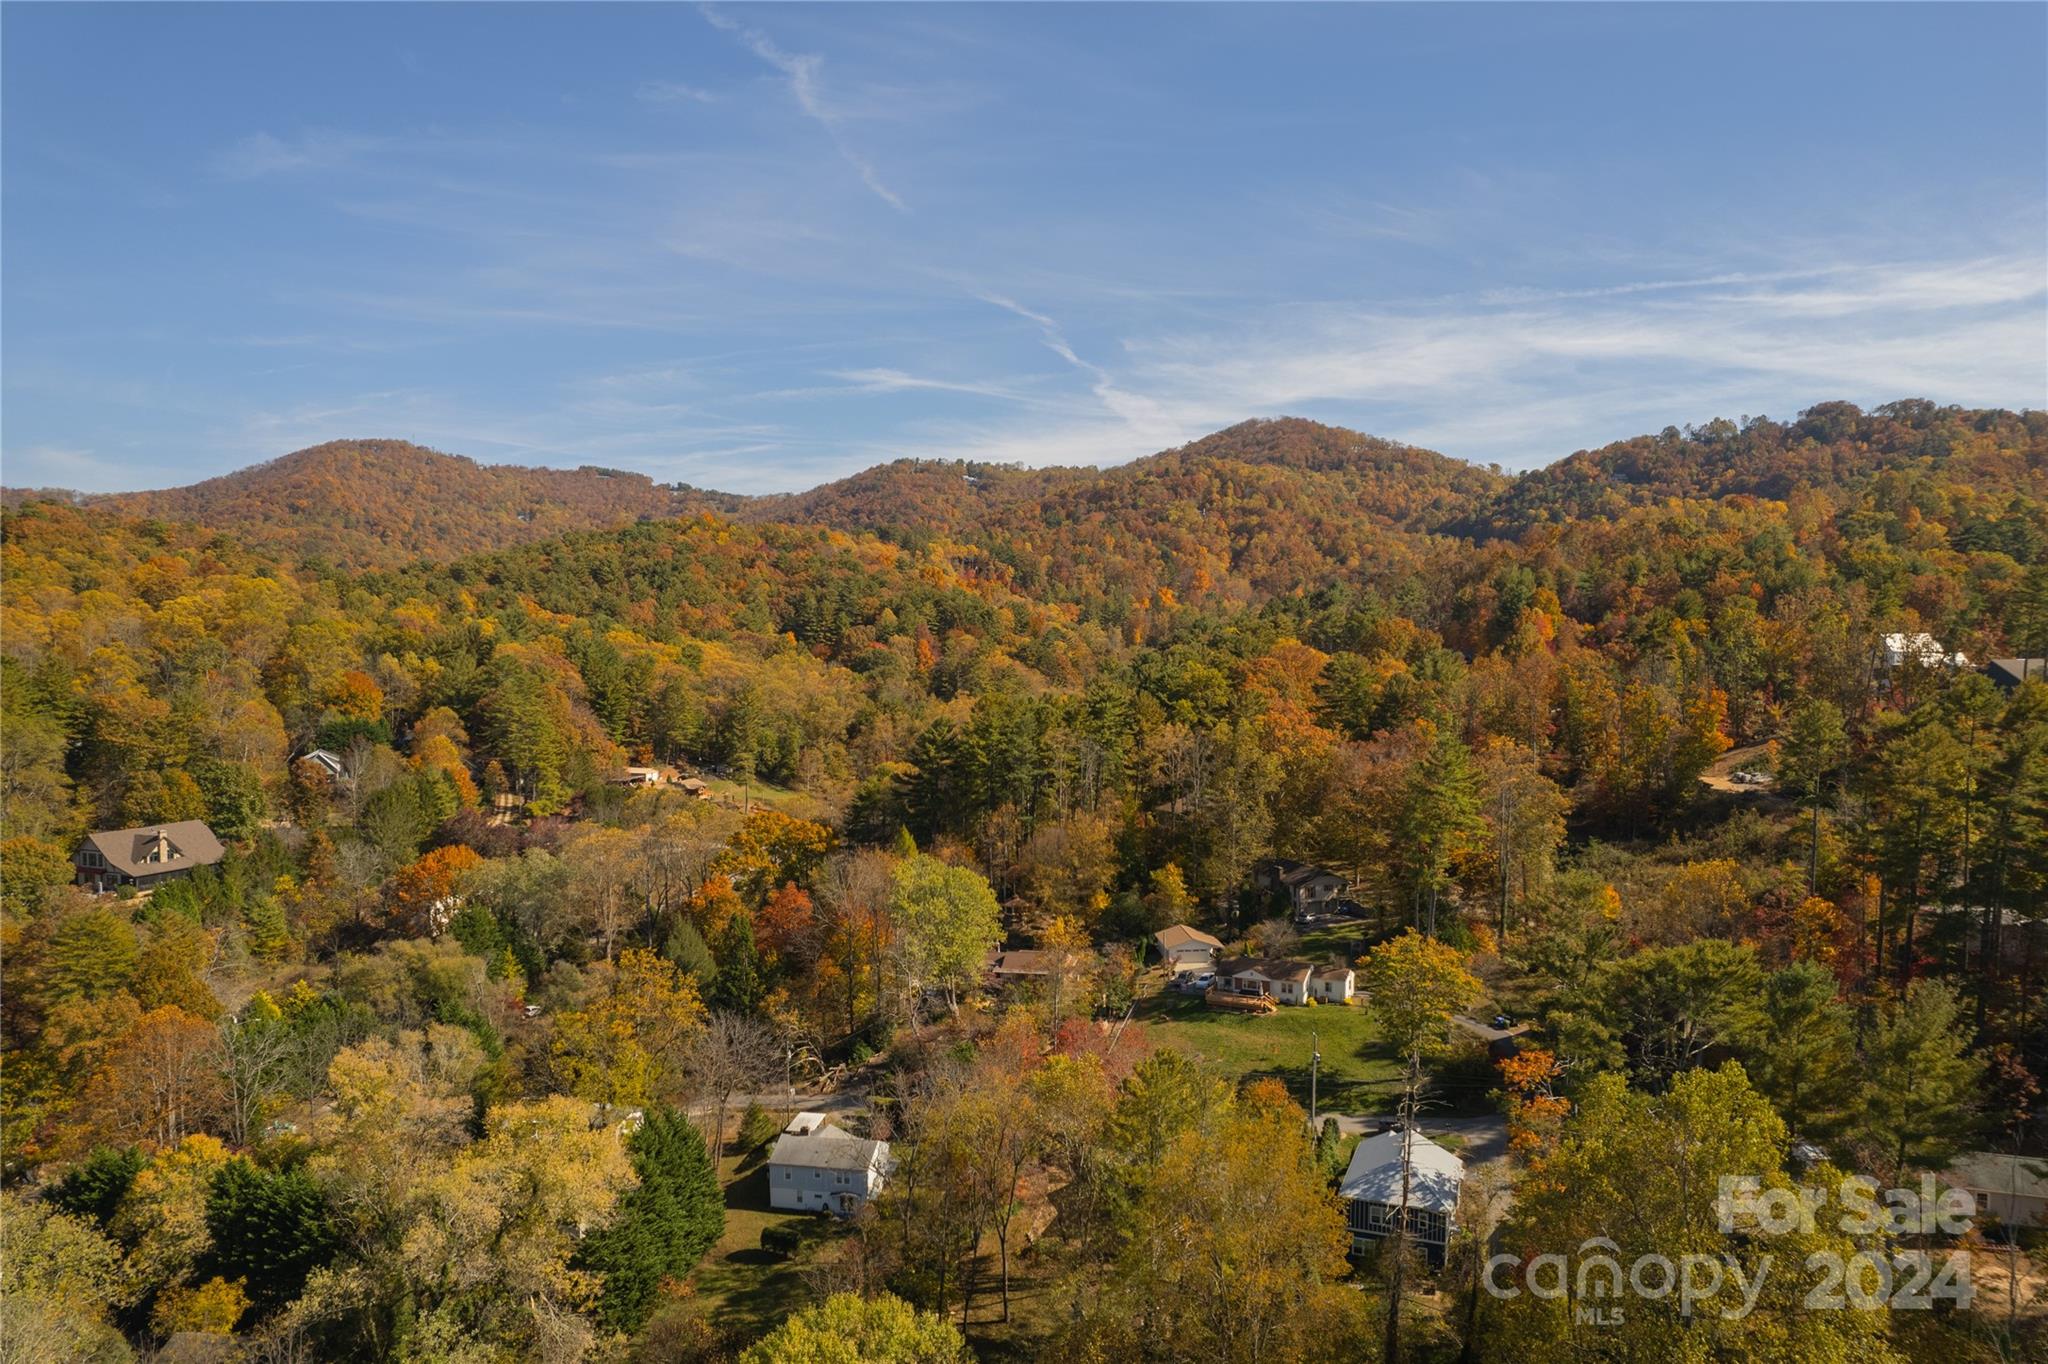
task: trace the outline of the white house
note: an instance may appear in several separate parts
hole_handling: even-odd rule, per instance
[[[1979,1218],[1995,1218],[2006,1226],[2048,1226],[2048,1160],[1988,1151],[1966,1151],[1957,1156],[1940,1178],[1946,1183],[1971,1195]]]
[[[1283,1004],[1302,1004],[1308,999],[1312,967],[1306,962],[1266,958],[1239,958],[1218,964],[1214,988],[1223,993],[1251,996],[1269,996]]]
[[[1154,941],[1167,968],[1173,974],[1198,973],[1212,969],[1223,945],[1217,938],[1185,925],[1177,924],[1163,929],[1154,935]]]
[[[824,1114],[803,1111],[794,1116],[774,1145],[768,1163],[771,1208],[820,1211],[849,1216],[878,1192],[890,1169],[889,1143],[858,1138],[831,1123]]]
[[[1320,966],[1312,970],[1309,981],[1309,993],[1311,997],[1325,1003],[1347,1003],[1355,994],[1355,973],[1351,968],[1339,966]]]
[[[1463,1160],[1421,1134],[1396,1130],[1365,1137],[1354,1150],[1338,1192],[1346,1202],[1354,1256],[1393,1233],[1398,1209],[1405,1207],[1410,1242],[1423,1248],[1434,1264],[1442,1265],[1447,1244],[1456,1227],[1455,1218],[1464,1172]],[[1403,1204],[1403,1141],[1408,1145],[1407,1197]]]
[[[1960,668],[1970,666],[1967,657],[1959,652],[1950,654],[1942,643],[1930,634],[1923,632],[1906,633],[1897,632],[1884,635],[1881,641],[1884,667],[1894,670],[1910,663],[1925,667],[1953,666]]]

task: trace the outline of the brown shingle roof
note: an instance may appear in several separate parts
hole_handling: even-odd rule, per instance
[[[1315,879],[1327,878],[1345,883],[1345,878],[1323,867],[1315,865],[1302,865],[1283,873],[1279,879],[1282,885],[1293,886]]]
[[[1191,945],[1203,945],[1215,950],[1221,950],[1222,944],[1218,939],[1186,925],[1176,924],[1163,929],[1154,935],[1155,940],[1163,951],[1171,951]]]
[[[202,821],[190,820],[143,827],[90,833],[85,839],[113,869],[133,878],[215,864],[224,857],[224,849],[210,829]]]
[[[1256,973],[1270,980],[1305,980],[1311,973],[1311,964],[1296,960],[1261,958],[1242,958],[1220,965],[1217,969],[1219,976],[1234,977]]]

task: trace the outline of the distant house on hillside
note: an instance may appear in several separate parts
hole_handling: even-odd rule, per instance
[[[1948,1185],[1972,1196],[1977,1217],[1990,1217],[2009,1227],[2048,1227],[2048,1160],[1987,1151],[1971,1151],[1960,1154],[1938,1178]]]
[[[1216,968],[1214,989],[1222,993],[1246,996],[1269,997],[1283,1004],[1303,1004],[1309,997],[1309,986],[1313,968],[1308,962],[1270,958],[1240,958],[1220,963]]]
[[[628,766],[608,777],[609,784],[636,788],[663,786],[666,776],[662,768],[648,766]]]
[[[1331,909],[1349,893],[1349,884],[1346,878],[1321,866],[1284,859],[1272,859],[1260,867],[1254,877],[1255,884],[1269,892],[1285,893],[1294,916],[1298,917]]]
[[[74,855],[78,886],[105,893],[125,884],[147,889],[221,861],[225,850],[205,823],[193,820],[137,828],[88,833]]]
[[[1970,661],[1960,652],[1950,654],[1939,640],[1925,632],[1909,633],[1887,633],[1881,640],[1883,665],[1888,669],[1897,669],[1911,664],[1923,667],[1968,667]]]
[[[849,1216],[877,1194],[890,1169],[890,1148],[887,1142],[858,1138],[831,1123],[824,1114],[804,1111],[793,1117],[773,1146],[768,1163],[771,1208],[822,1211]]]
[[[991,952],[986,961],[987,970],[992,982],[999,985],[1049,977],[1053,972],[1056,962],[1056,953],[1033,948]]]
[[[337,754],[323,748],[315,748],[304,755],[298,760],[319,770],[331,781],[337,784],[345,783],[351,779],[344,760]]]
[[[2048,658],[1997,658],[1989,661],[1983,670],[1986,676],[2003,691],[2011,692],[2027,681],[2048,682]]]
[[[1346,1203],[1353,1255],[1360,1255],[1394,1232],[1397,1217],[1405,1219],[1411,1243],[1421,1247],[1437,1267],[1442,1265],[1454,1225],[1464,1173],[1463,1160],[1417,1131],[1411,1135],[1396,1129],[1367,1137],[1355,1148],[1338,1192]],[[1403,1139],[1408,1141],[1407,1193],[1403,1199]]]
[[[695,799],[710,799],[713,794],[708,784],[698,777],[686,777],[677,783],[678,788],[685,794]]]
[[[1163,929],[1153,935],[1153,940],[1160,953],[1162,962],[1172,974],[1197,973],[1212,969],[1224,945],[1215,937],[1186,925],[1176,924]]]

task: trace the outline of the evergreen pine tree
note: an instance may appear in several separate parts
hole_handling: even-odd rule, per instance
[[[1795,1136],[1830,1137],[1840,1129],[1855,1101],[1858,1075],[1850,1010],[1836,1000],[1836,985],[1831,973],[1814,962],[1797,962],[1765,978],[1759,1006],[1759,1027],[1743,1061],[1756,1089],[1770,1099]]]
[[[273,957],[279,954],[290,944],[289,927],[283,905],[272,895],[260,895],[244,907],[244,917],[250,949],[260,956]]]
[[[1318,1165],[1333,1182],[1343,1174],[1342,1153],[1343,1145],[1341,1131],[1336,1117],[1324,1117],[1316,1136],[1314,1153]]]
[[[639,1186],[623,1196],[613,1222],[589,1238],[579,1258],[581,1266],[601,1274],[604,1284],[598,1311],[603,1322],[614,1330],[633,1331],[646,1321],[662,1280],[686,1276],[724,1232],[724,1197],[702,1132],[674,1109],[652,1108],[628,1143]]]
[[[700,931],[687,918],[678,921],[665,943],[664,954],[677,968],[695,978],[701,991],[707,990],[717,975],[717,964]]]
[[[206,1225],[212,1244],[210,1269],[224,1278],[245,1278],[252,1302],[260,1306],[284,1303],[297,1296],[311,1270],[326,1262],[336,1245],[324,1194],[302,1168],[283,1172],[262,1171],[243,1158],[225,1165],[214,1178],[206,1200]]]
[[[1484,826],[1479,814],[1478,778],[1467,747],[1451,728],[1436,729],[1430,747],[1415,765],[1406,789],[1397,828],[1408,857],[1412,886],[1427,936],[1436,936],[1439,896],[1448,887],[1451,864],[1474,843]]]
[[[751,915],[742,909],[734,915],[720,939],[717,951],[718,967],[710,993],[713,1005],[749,1015],[757,1008],[763,993],[760,957],[755,942]]]
[[[91,1219],[104,1229],[147,1160],[136,1147],[119,1148],[99,1147],[93,1150],[82,1164],[68,1173],[50,1192],[50,1200],[66,1213]]]

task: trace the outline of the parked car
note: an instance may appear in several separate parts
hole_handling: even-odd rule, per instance
[[[1206,992],[1213,984],[1215,980],[1214,972],[1204,972],[1186,979],[1180,987],[1184,992],[1192,994],[1201,994]]]

